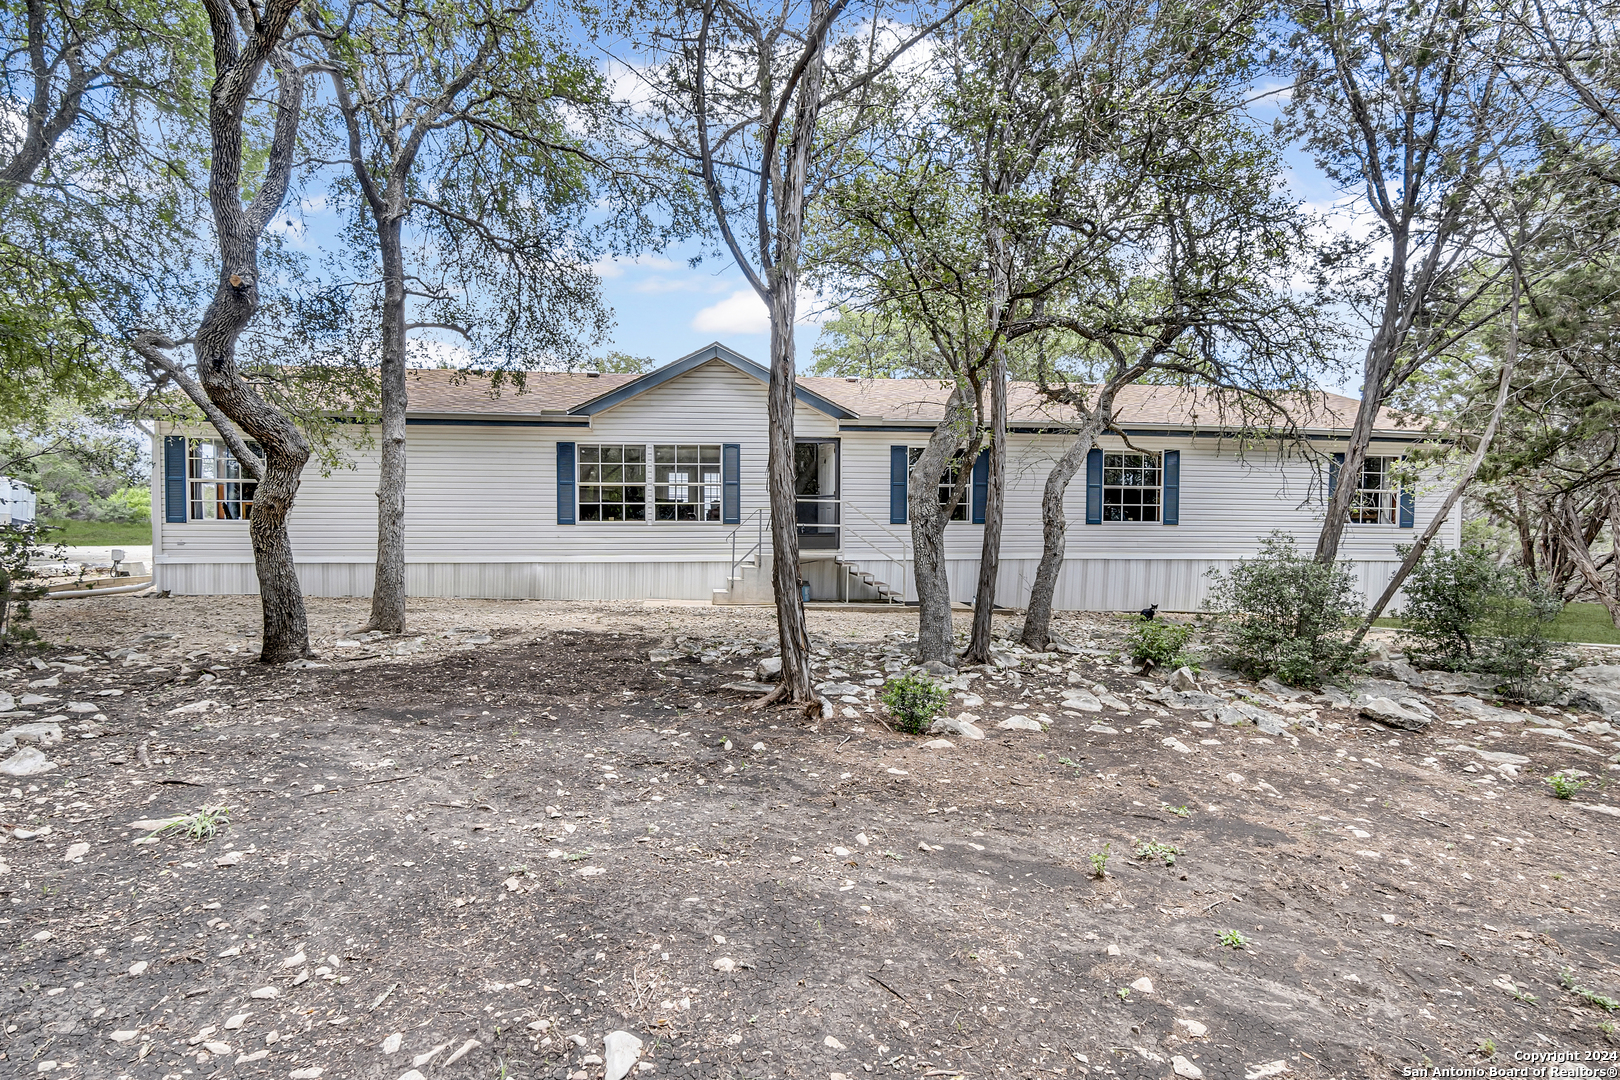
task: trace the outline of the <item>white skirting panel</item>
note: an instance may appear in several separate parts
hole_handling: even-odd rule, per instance
[[[1068,559],[1060,575],[1053,604],[1058,610],[1135,611],[1155,604],[1167,611],[1194,611],[1200,609],[1209,590],[1208,571],[1229,571],[1238,559]],[[1038,565],[1038,559],[1001,560],[997,576],[997,605],[1017,608],[1026,605]],[[1380,594],[1399,564],[1397,560],[1348,562],[1367,604]],[[916,594],[909,563],[903,568],[888,560],[859,561],[856,565],[896,588],[904,588],[906,599],[915,601]],[[977,560],[951,560],[946,565],[953,600],[970,601],[976,592],[979,564]],[[1398,610],[1403,598],[1398,594],[1390,610]]]
[[[503,599],[711,599],[714,588],[726,588],[729,563],[705,562],[667,563],[606,562],[602,563],[408,563],[406,570],[408,595]],[[256,594],[257,580],[252,563],[159,563],[155,567],[155,587],[180,595]],[[374,569],[371,563],[298,563],[298,574],[306,595],[331,597],[370,596]]]
[[[727,587],[728,562],[625,563],[512,563],[408,563],[407,588],[411,596],[511,599],[711,599],[713,590]],[[1156,604],[1166,611],[1199,610],[1207,593],[1209,569],[1229,570],[1237,560],[1159,559],[1069,559],[1059,579],[1054,605],[1059,610],[1132,611]],[[165,563],[155,565],[155,586],[178,595],[251,594],[258,590],[252,563]],[[373,577],[372,563],[299,563],[298,572],[306,595],[332,597],[369,596]],[[1035,559],[1002,560],[998,575],[997,604],[1009,607],[1024,607],[1039,562]],[[882,559],[850,562],[916,600],[910,565]],[[1382,591],[1398,563],[1392,560],[1350,562],[1367,603]],[[951,560],[947,565],[953,600],[972,600],[977,584],[978,560]],[[817,599],[839,595],[833,562],[808,560],[802,565]],[[1399,610],[1400,596],[1391,610]]]

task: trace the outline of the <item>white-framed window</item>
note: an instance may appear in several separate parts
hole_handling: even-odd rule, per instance
[[[1348,521],[1358,524],[1396,524],[1400,489],[1396,474],[1400,457],[1382,456],[1370,456],[1365,459],[1357,487],[1351,499]]]
[[[938,485],[938,502],[941,507],[948,505],[965,462],[965,453],[959,453],[948,460]],[[970,483],[964,489],[961,497],[949,516],[948,521],[964,522],[968,520],[968,511],[972,496]],[[911,447],[908,452],[909,466],[914,467],[924,453],[925,447]]]
[[[720,444],[656,444],[653,448],[655,521],[721,521],[722,466]]]
[[[647,521],[647,447],[641,444],[580,444],[577,449],[578,489],[578,519],[582,522]]]
[[[189,438],[187,442],[187,470],[190,520],[245,520],[250,518],[257,482],[247,476],[223,440],[215,438]]]
[[[1107,522],[1158,522],[1161,518],[1162,494],[1162,456],[1158,453],[1108,451],[1103,454],[1102,501],[1102,521]]]

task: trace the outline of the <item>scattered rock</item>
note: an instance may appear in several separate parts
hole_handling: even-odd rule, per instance
[[[1405,730],[1419,731],[1428,727],[1431,722],[1429,718],[1386,697],[1367,697],[1360,702],[1358,708],[1359,715],[1389,727]]]
[[[776,688],[766,683],[751,681],[737,681],[723,684],[720,688],[757,696],[763,696]]]
[[[1135,991],[1150,994],[1154,992],[1154,987],[1150,978],[1144,976],[1132,982],[1130,987]]]
[[[89,843],[80,842],[70,845],[63,855],[63,861],[76,862],[82,859],[90,851],[90,847]]]
[[[1180,1055],[1172,1056],[1172,1066],[1176,1075],[1190,1080],[1200,1080],[1203,1076],[1202,1070],[1189,1059]]]
[[[209,699],[204,699],[169,710],[167,715],[183,715],[209,713],[229,709],[229,705]]]
[[[1061,707],[1077,711],[1096,712],[1102,711],[1103,705],[1100,699],[1091,693],[1083,691],[1066,691]]]
[[[138,1030],[119,1030],[111,1033],[109,1037],[115,1042],[121,1044],[135,1040],[140,1034]]]
[[[1171,673],[1167,680],[1167,685],[1171,690],[1179,692],[1198,692],[1199,688],[1191,671],[1187,666],[1181,666]]]
[[[941,661],[931,660],[919,665],[922,671],[939,678],[949,678],[955,676],[956,672],[955,668]]]
[[[324,1073],[324,1068],[319,1066],[309,1066],[293,1070],[289,1075],[290,1080],[318,1080]]]
[[[57,722],[41,721],[41,722],[19,725],[8,729],[5,734],[16,742],[36,744],[41,747],[50,747],[59,744],[63,741],[62,729]]]
[[[279,989],[273,986],[264,986],[251,991],[248,997],[259,1000],[271,1000],[279,997],[280,993]]]
[[[953,748],[954,744],[950,740],[942,738],[936,738],[920,744],[920,748],[924,749],[935,750]]]
[[[1175,1023],[1184,1030],[1189,1038],[1201,1038],[1206,1037],[1208,1030],[1207,1026],[1200,1022],[1192,1020],[1178,1018]]]
[[[452,1054],[442,1063],[442,1068],[447,1068],[451,1065],[465,1056],[473,1050],[482,1046],[481,1042],[476,1039],[468,1039]]]
[[[1003,720],[996,725],[998,730],[1041,732],[1046,729],[1037,721],[1027,717],[1017,716]]]
[[[755,665],[755,681],[762,683],[767,683],[779,681],[781,676],[782,661],[779,656],[761,658]]]
[[[829,1035],[824,1038],[824,1045],[835,1050],[842,1050],[846,1049],[845,1045],[839,1040],[833,1036]]]
[[[643,1042],[633,1034],[622,1030],[617,1030],[607,1034],[604,1039],[604,1061],[605,1075],[604,1080],[622,1080],[631,1070],[641,1055]]]
[[[736,961],[728,957],[721,957],[713,961],[712,966],[714,970],[726,973],[734,972],[737,967]]]
[[[19,777],[25,777],[43,774],[57,768],[56,764],[49,761],[43,753],[32,747],[24,747],[0,764],[0,775]]]
[[[979,718],[973,714],[965,712],[954,718],[944,717],[934,720],[927,732],[932,735],[954,735],[971,740],[983,740],[986,733],[973,722]]]

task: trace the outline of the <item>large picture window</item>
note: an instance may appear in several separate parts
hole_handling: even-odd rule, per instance
[[[1161,457],[1158,453],[1106,452],[1103,456],[1102,519],[1106,522],[1158,522],[1161,516],[1162,494],[1162,478]]]
[[[187,469],[191,520],[245,520],[250,518],[257,482],[248,477],[223,440],[210,438],[190,438],[187,443]]]
[[[655,445],[653,449],[655,519],[659,521],[721,521],[721,496],[722,486],[721,445]]]
[[[578,448],[578,502],[579,520],[583,522],[612,521],[645,521],[647,512],[646,483],[646,446],[639,444],[581,444]]]
[[[1349,522],[1361,524],[1395,524],[1400,488],[1395,476],[1399,457],[1367,457],[1365,461],[1357,487],[1351,501],[1348,518]]]

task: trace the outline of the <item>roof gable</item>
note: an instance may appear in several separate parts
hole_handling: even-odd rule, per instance
[[[715,342],[662,367],[609,390],[572,408],[569,413],[576,415],[594,415],[614,407],[683,375],[711,361],[720,361],[764,384],[770,382],[770,373],[768,369],[717,342]],[[854,419],[859,415],[838,403],[802,385],[797,385],[795,391],[796,400],[836,419]]]

